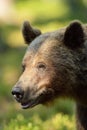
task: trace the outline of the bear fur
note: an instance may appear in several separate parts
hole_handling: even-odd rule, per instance
[[[74,21],[69,24],[68,26],[61,29],[55,31],[42,34],[41,31],[36,29],[32,28],[29,22],[25,21],[23,25],[22,31],[25,42],[29,45],[22,62],[23,72],[18,81],[12,90],[12,93],[16,100],[21,103],[22,107],[24,109],[32,107],[39,104],[43,104],[51,101],[55,99],[55,98],[64,97],[73,99],[76,103],[76,108],[77,126],[77,130],[87,130],[87,77],[87,26],[78,21]]]

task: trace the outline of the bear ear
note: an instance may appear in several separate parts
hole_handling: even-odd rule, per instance
[[[26,20],[23,24],[22,29],[22,33],[26,44],[28,44],[34,40],[35,38],[41,34],[41,31],[37,29],[32,28],[29,22],[27,21]]]
[[[73,22],[67,27],[64,35],[64,39],[63,40],[65,41],[63,41],[65,45],[72,49],[75,49],[81,46],[84,42],[84,34],[82,26],[80,22],[79,21],[75,21]]]

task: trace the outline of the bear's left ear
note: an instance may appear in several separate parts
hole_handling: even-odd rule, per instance
[[[84,42],[84,34],[82,26],[80,22],[79,21],[75,21],[73,22],[66,28],[63,41],[66,46],[72,49],[75,49],[81,46]]]
[[[41,31],[37,29],[32,28],[32,27],[28,21],[25,21],[23,24],[22,29],[22,33],[26,44],[28,44],[34,40],[35,38],[41,34]]]

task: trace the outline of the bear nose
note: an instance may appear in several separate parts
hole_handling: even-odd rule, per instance
[[[19,87],[14,87],[12,90],[12,94],[17,101],[19,102],[23,99],[24,91]]]

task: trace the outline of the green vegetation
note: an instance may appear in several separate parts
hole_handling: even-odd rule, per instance
[[[28,120],[25,119],[23,115],[18,115],[16,119],[13,120],[13,118],[8,125],[9,126],[4,126],[4,129],[7,130],[13,130],[11,129],[18,130],[69,130],[67,129],[72,130],[74,129],[75,130],[75,125],[72,124],[74,124],[74,120],[72,116],[70,119],[67,115],[58,114],[57,113],[54,117],[49,119],[45,121],[43,121],[37,116],[39,115],[36,115],[32,117]]]
[[[82,0],[77,1],[75,0],[31,0],[15,0],[12,8],[16,9],[15,10],[15,16],[11,16],[13,20],[14,21],[7,20],[10,22],[6,23],[0,22],[0,103],[1,101],[0,110],[0,130],[75,130],[75,118],[73,114],[74,103],[72,101],[68,100],[60,100],[56,101],[56,103],[51,105],[47,107],[41,106],[40,105],[32,109],[24,110],[22,110],[19,104],[15,102],[12,96],[11,95],[11,89],[12,87],[16,82],[21,73],[21,61],[26,49],[26,45],[24,43],[21,33],[20,29],[23,21],[27,19],[28,20],[29,20],[32,25],[39,28],[44,32],[48,31],[52,31],[59,28],[64,26],[70,22],[71,20],[78,19],[85,23],[87,20],[87,2]]]

